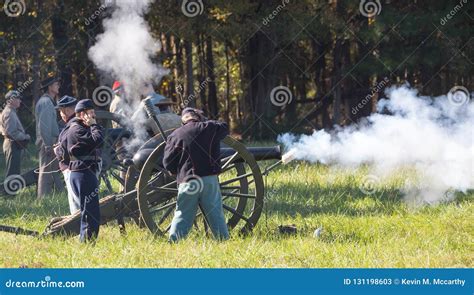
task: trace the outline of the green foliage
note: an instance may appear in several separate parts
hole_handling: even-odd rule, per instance
[[[322,97],[329,101],[328,105],[318,110],[308,121],[317,128],[330,128],[335,122],[324,121],[322,117],[334,117],[334,112],[340,112],[344,118],[349,112],[343,108],[356,104],[362,95],[354,94],[361,92],[367,93],[375,80],[387,77],[394,83],[407,81],[425,94],[446,94],[452,86],[461,84],[469,89],[473,88],[473,48],[472,44],[473,6],[468,2],[457,8],[461,2],[433,1],[381,1],[380,13],[369,18],[360,13],[359,1],[343,0],[336,1],[318,0],[287,1],[275,0],[255,1],[251,0],[233,1],[213,0],[203,1],[202,13],[188,18],[182,11],[182,1],[154,0],[146,19],[155,38],[167,41],[167,50],[157,54],[157,59],[170,68],[172,73],[158,89],[164,95],[178,99],[174,86],[179,82],[194,81],[193,90],[207,77],[206,39],[212,37],[219,117],[234,121],[235,131],[245,137],[256,138],[270,134],[259,120],[288,128],[304,129],[308,126],[294,126],[294,122],[307,122],[309,99],[316,102]],[[60,71],[72,80],[71,94],[83,97],[90,97],[94,89],[101,84],[110,84],[112,77],[97,73],[87,56],[87,50],[103,30],[101,21],[110,15],[111,10],[102,8],[100,1],[28,1],[26,13],[18,17],[7,17],[0,12],[0,94],[31,77],[42,77],[48,73]],[[293,105],[283,109],[271,104],[269,97],[272,89],[280,84],[289,87],[293,97]],[[184,41],[193,43],[193,78],[186,68],[186,57],[183,48]],[[31,106],[40,91],[32,85],[26,90],[26,103]],[[197,106],[207,108],[209,92],[207,88],[197,95]],[[342,91],[342,106],[339,111],[331,105],[336,91]],[[59,19],[64,25],[62,34],[53,33],[52,19]],[[455,10],[455,14],[446,21],[442,19]],[[224,49],[228,50],[229,74]],[[359,118],[351,118],[343,121],[355,121]]]

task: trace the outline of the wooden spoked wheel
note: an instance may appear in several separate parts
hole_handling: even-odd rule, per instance
[[[126,178],[129,167],[125,166],[123,160],[128,157],[126,149],[122,144],[122,139],[126,132],[126,119],[124,116],[106,111],[100,111],[96,111],[96,116],[99,123],[104,129],[104,143],[102,149],[102,167],[99,180],[104,183],[108,194],[111,194],[119,192],[124,192],[124,188],[127,187],[127,179]],[[116,123],[120,128],[112,129],[112,122]],[[119,184],[114,184],[114,180]],[[130,176],[133,172],[129,172]]]
[[[222,172],[219,176],[223,202],[223,208],[229,229],[234,229],[243,232],[250,232],[258,221],[263,208],[264,186],[261,171],[253,156],[244,145],[230,137],[226,137],[222,142],[221,155],[224,148],[226,150],[221,161]],[[176,180],[163,169],[162,162],[165,144],[163,143],[155,148],[146,161],[141,171],[137,185],[137,196],[141,219],[148,229],[154,234],[164,234],[169,231],[176,204],[178,190]],[[197,219],[203,219],[203,213],[198,210]],[[199,186],[199,181],[194,185]]]

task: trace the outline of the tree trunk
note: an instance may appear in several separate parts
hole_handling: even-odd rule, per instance
[[[215,78],[216,80],[214,69],[213,47],[212,43],[212,39],[209,35],[206,40],[206,59],[208,74],[208,102],[209,116],[214,119],[218,119],[219,114],[219,110],[217,98],[217,92]]]
[[[181,42],[179,38],[173,35],[172,36],[171,40],[172,42],[172,47],[174,59],[176,65],[173,70],[174,82],[174,88],[172,88],[176,102],[181,105],[184,103],[184,89],[183,82],[182,78],[184,70],[183,71],[182,51]]]
[[[225,49],[226,69],[226,85],[225,104],[225,112],[224,117],[227,122],[230,122],[230,107],[231,103],[230,96],[230,72],[229,53],[229,48],[227,42],[225,44]]]
[[[199,69],[197,79],[198,77],[199,87],[199,92],[194,94],[200,97],[201,102],[202,106],[199,107],[204,110],[207,116],[209,113],[209,108],[205,90],[202,87],[202,85],[205,85],[206,67],[206,59],[204,49],[204,42],[202,33],[198,36],[198,40],[196,48],[197,48],[197,52],[199,64]]]
[[[187,107],[195,107],[196,104],[195,101],[194,85],[193,66],[192,42],[188,41],[185,41],[184,43],[186,59],[186,84],[185,101],[184,106]]]
[[[57,7],[53,16],[51,19],[53,41],[56,52],[56,61],[60,75],[61,81],[60,96],[68,94],[68,95],[72,95],[72,73],[71,68],[69,62],[70,55],[70,51],[67,46],[69,42],[69,38],[67,32],[67,22],[63,19],[64,13],[64,5],[63,1],[59,0],[57,2]]]
[[[37,99],[41,96],[40,90],[41,78],[41,61],[39,48],[36,48],[33,52],[32,72],[33,78],[32,93],[33,97],[32,102],[32,110],[36,109],[35,108],[35,103]],[[39,26],[41,22],[43,15],[43,0],[37,0],[38,17],[35,19],[35,23]],[[39,44],[39,38],[40,34],[36,34],[32,36],[34,44]]]
[[[340,83],[341,77],[341,66],[342,42],[337,38],[333,51],[333,58],[334,62],[333,67],[332,83],[333,91],[333,119],[332,121],[333,125],[339,125],[341,118],[341,81]]]

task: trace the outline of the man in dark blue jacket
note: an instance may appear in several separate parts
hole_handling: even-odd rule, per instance
[[[99,182],[97,176],[100,166],[100,148],[103,143],[103,135],[102,128],[96,122],[93,102],[89,99],[85,99],[78,102],[75,108],[76,117],[71,120],[67,136],[67,151],[70,159],[69,163],[70,177],[70,184],[74,194],[80,198],[81,221],[80,238],[82,242],[88,241],[97,237],[99,232],[100,220],[99,197]]]
[[[222,240],[228,239],[229,235],[223,211],[220,187],[217,175],[220,173],[220,141],[226,137],[229,133],[227,124],[222,122],[207,120],[203,115],[202,111],[191,108],[185,108],[182,113],[182,120],[183,126],[175,130],[167,139],[163,162],[165,168],[170,172],[177,175],[178,191],[177,204],[175,213],[170,230],[170,241],[174,242],[186,236],[191,228],[197,212],[198,206],[200,205],[212,231],[215,238]]]
[[[66,95],[61,98],[58,102],[56,109],[58,109],[61,117],[64,123],[64,128],[60,132],[58,138],[58,142],[54,148],[54,152],[59,163],[59,168],[63,175],[66,186],[70,211],[71,215],[80,209],[80,199],[74,193],[70,184],[69,156],[67,152],[67,133],[70,127],[70,124],[73,118],[75,118],[75,107],[77,103],[76,98]]]

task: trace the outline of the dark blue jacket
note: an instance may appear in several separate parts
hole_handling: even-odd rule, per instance
[[[69,153],[65,152],[67,151],[67,133],[69,129],[71,121],[75,118],[74,115],[73,116],[69,118],[64,127],[60,132],[58,138],[58,143],[61,148],[60,153],[55,155],[58,160],[59,162],[59,167],[61,171],[68,169],[69,163]]]
[[[177,174],[177,180],[178,184],[184,182],[188,176],[198,176],[202,177],[206,176],[219,174],[221,170],[220,161],[220,141],[224,139],[229,133],[228,127],[226,123],[215,121],[210,121],[202,122],[192,121],[175,130],[168,138],[166,144],[163,162],[164,167],[173,174]]]
[[[70,157],[69,168],[72,171],[84,170],[90,168],[94,170],[98,170],[98,162],[100,155],[100,149],[104,141],[102,129],[99,125],[95,124],[89,127],[84,124],[81,120],[76,117],[71,120],[69,124],[69,128],[67,132],[67,151]]]

